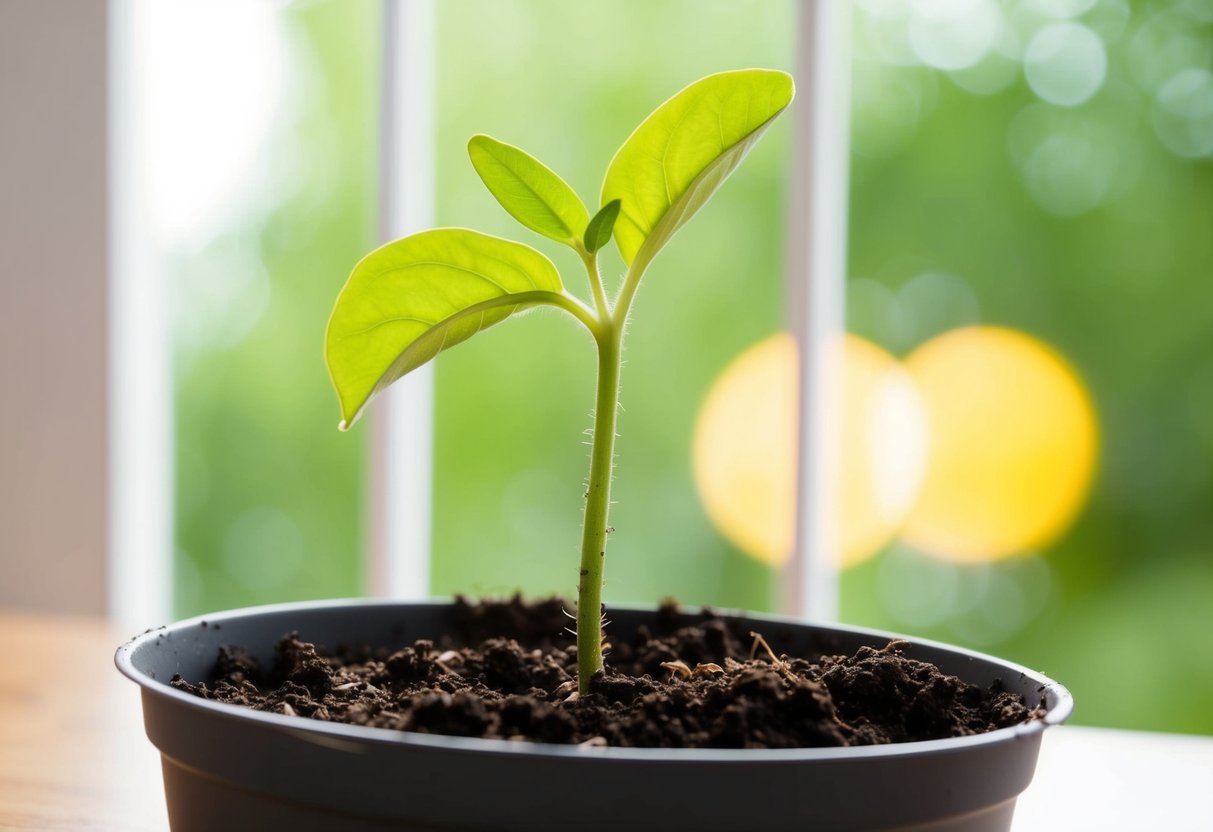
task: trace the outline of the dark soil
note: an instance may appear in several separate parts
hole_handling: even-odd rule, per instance
[[[762,639],[707,610],[690,620],[669,603],[658,611],[651,630],[642,628],[632,640],[610,645],[606,673],[594,676],[588,696],[575,693],[576,653],[562,602],[556,599],[529,604],[516,599],[507,602],[457,603],[458,634],[448,644],[420,640],[395,652],[369,647],[341,647],[329,655],[292,634],[281,639],[274,667],[261,668],[239,647],[221,647],[211,680],[194,684],[175,676],[173,686],[208,699],[301,717],[425,733],[558,743],[642,747],[777,748],[881,744],[971,735],[1039,718],[1044,710],[1000,689],[983,690],[901,654],[906,642],[893,642],[881,649],[864,647],[852,656],[823,655],[812,660],[775,655]]]

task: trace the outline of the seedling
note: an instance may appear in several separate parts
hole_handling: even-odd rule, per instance
[[[638,284],[655,257],[683,225],[709,200],[794,96],[793,78],[780,71],[752,69],[714,74],[692,84],[661,105],[626,139],[607,168],[597,212],[592,217],[575,192],[556,174],[522,150],[484,135],[473,136],[467,148],[477,173],[505,210],[527,228],[571,247],[585,265],[593,305],[567,291],[553,262],[527,245],[460,228],[435,228],[386,244],[356,264],[337,300],[326,331],[326,361],[342,410],[341,430],[349,430],[377,393],[448,348],[517,313],[542,305],[560,308],[586,328],[596,344],[598,364],[590,470],[585,501],[576,625],[579,690],[585,693],[592,675],[603,668],[601,603],[623,339]],[[609,301],[599,270],[598,253],[613,237],[626,267],[619,292]]]

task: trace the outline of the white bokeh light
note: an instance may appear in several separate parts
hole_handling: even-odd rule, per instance
[[[1156,133],[1169,150],[1180,156],[1195,158],[1213,156],[1213,73],[1204,68],[1189,68],[1179,72],[1162,85],[1157,92],[1153,123]]]
[[[1044,138],[1026,160],[1023,171],[1025,183],[1034,200],[1047,211],[1055,215],[1068,217],[1081,215],[1100,205],[1107,197],[1111,188],[1115,156],[1108,148],[1099,146],[1090,136],[1079,133],[1060,132]]]
[[[912,12],[908,28],[909,40],[914,52],[924,64],[943,70],[958,70],[973,66],[983,59],[999,39],[1003,25],[1002,12],[993,0],[916,0],[910,3]]]
[[[1107,53],[1102,41],[1092,30],[1079,23],[1063,22],[1043,26],[1030,40],[1024,56],[1024,71],[1028,83],[1035,94],[1048,103],[1064,106],[1076,106],[1090,99],[1102,87],[1107,71]]]
[[[1112,107],[1072,109],[1034,103],[1020,111],[1013,120],[1008,131],[1008,150],[1033,200],[1047,211],[1059,216],[1077,216],[1120,199],[1133,190],[1142,177],[1143,165],[1141,142],[1126,126],[1126,120],[1133,117],[1129,112]]]
[[[1207,40],[1188,15],[1174,8],[1152,14],[1136,27],[1128,43],[1127,64],[1134,79],[1143,90],[1154,93],[1178,72],[1191,67],[1207,66],[1209,59]]]

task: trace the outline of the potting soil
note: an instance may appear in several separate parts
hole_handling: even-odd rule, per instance
[[[492,602],[457,601],[457,630],[440,643],[422,639],[396,650],[347,644],[327,652],[291,633],[279,642],[275,661],[263,668],[239,645],[220,649],[211,679],[192,681],[174,677],[173,686],[207,699],[305,718],[415,732],[521,741],[638,747],[717,748],[783,748],[885,744],[971,735],[1039,718],[1044,709],[1000,688],[981,689],[905,655],[906,642],[862,648],[852,655],[788,656],[778,653],[779,632],[752,633],[734,620],[707,610],[690,616],[668,602],[630,639],[607,639],[606,671],[593,677],[586,695],[576,693],[576,650],[565,603],[557,599],[529,603],[516,599]]]

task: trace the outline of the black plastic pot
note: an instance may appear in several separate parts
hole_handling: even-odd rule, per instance
[[[289,630],[321,645],[361,643],[393,647],[450,632],[451,605],[344,601],[282,605],[232,611],[184,621],[137,637],[116,652],[117,668],[141,686],[146,731],[161,753],[170,824],[174,832],[226,830],[566,830],[586,832],[659,829],[732,832],[764,828],[795,830],[1008,830],[1017,796],[1032,779],[1043,730],[1068,718],[1073,700],[1065,687],[1023,668],[966,650],[915,640],[905,653],[984,687],[997,680],[1034,703],[1043,699],[1047,712],[1044,720],[970,737],[873,747],[787,750],[688,750],[589,748],[433,736],[321,722],[214,703],[172,689],[167,683],[176,672],[193,681],[208,677],[220,644],[241,644],[262,661],[271,661],[275,643]],[[782,618],[746,616],[740,628],[760,630],[776,651],[796,655],[851,652],[862,645],[883,646],[893,635],[874,631],[802,624]],[[623,638],[652,614],[646,610],[612,608],[611,634]]]

